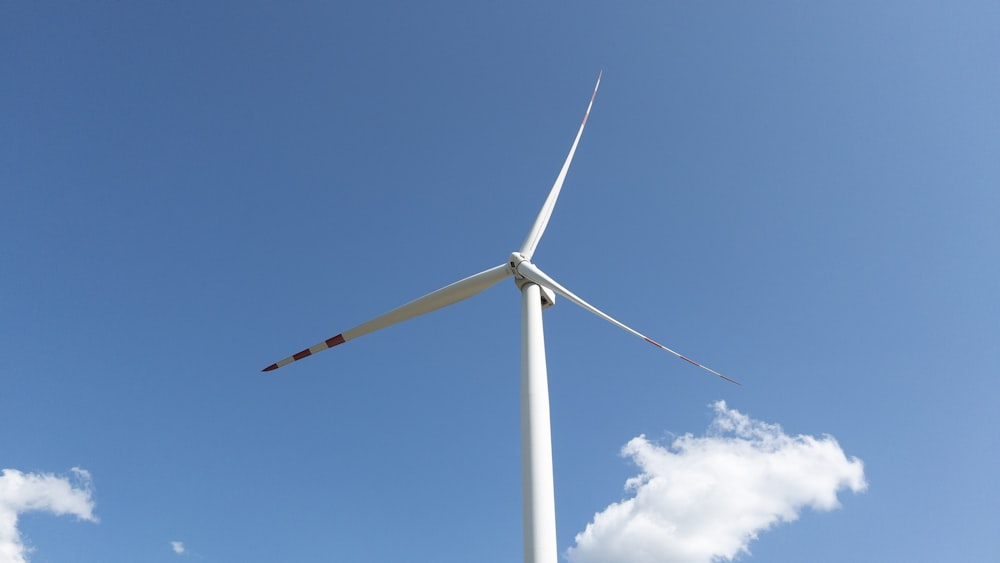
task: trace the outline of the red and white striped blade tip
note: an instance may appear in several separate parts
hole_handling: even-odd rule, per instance
[[[305,358],[322,351],[343,343],[346,341],[342,333],[317,344],[309,348],[303,350],[276,363],[270,365],[261,371],[266,372],[275,370],[288,364]]]
[[[647,337],[642,337],[648,342],[664,350],[693,365],[711,373],[727,381],[737,385],[742,386],[739,382],[720,373],[689,358]]]

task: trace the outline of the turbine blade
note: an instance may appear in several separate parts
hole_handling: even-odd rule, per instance
[[[590,312],[657,347],[672,354],[677,357],[734,384],[740,385],[738,381],[734,380],[677,352],[661,344],[611,317],[577,296],[561,285],[530,262],[524,261],[517,265],[517,273],[530,281],[549,289]]]
[[[356,338],[375,331],[444,307],[473,296],[495,285],[512,274],[509,266],[505,263],[461,280],[428,294],[344,332],[290,356],[263,369],[262,371],[271,371]]]
[[[531,258],[545,230],[553,211],[560,192],[569,168],[590,113],[591,108],[598,89],[603,71],[599,75],[588,107],[575,139],[560,172],[557,177],[543,206],[521,248],[520,253],[527,259]]]

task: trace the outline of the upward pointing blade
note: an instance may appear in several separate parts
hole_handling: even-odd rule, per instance
[[[495,285],[512,274],[509,266],[505,263],[454,283],[428,294],[344,332],[286,358],[263,369],[262,371],[271,371],[353,339],[375,331],[444,307],[473,296]]]
[[[740,385],[738,381],[732,379],[677,352],[655,341],[597,309],[565,288],[529,261],[522,261],[517,266],[517,273],[530,281],[547,288],[562,296],[570,301],[630,333],[641,338],[647,342],[723,379],[732,383]]]
[[[531,258],[543,234],[551,216],[566,176],[589,116],[590,111],[598,89],[603,72],[601,70],[590,101],[576,137],[560,172],[544,204],[519,252],[527,259]]]

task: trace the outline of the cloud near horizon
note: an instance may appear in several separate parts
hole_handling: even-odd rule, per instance
[[[837,494],[842,488],[857,493],[867,489],[862,461],[854,457],[848,459],[833,436],[786,435],[779,425],[756,421],[719,401],[714,404],[715,417],[706,436],[682,435],[667,448],[648,441],[643,434],[629,441],[622,449],[622,456],[631,458],[641,471],[624,485],[634,496],[608,506],[575,538],[576,545],[566,552],[572,563],[706,563],[732,559],[749,551],[749,543],[778,523],[795,521],[804,507],[825,512],[840,507]]]
[[[23,543],[17,526],[19,514],[32,511],[43,511],[58,515],[72,514],[80,520],[94,522],[99,521],[94,514],[93,488],[90,475],[86,470],[74,467],[70,479],[49,474],[23,473],[14,469],[0,469],[0,563],[27,563],[26,553],[30,551]]]

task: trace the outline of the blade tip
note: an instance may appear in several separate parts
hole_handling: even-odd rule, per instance
[[[275,363],[261,370],[263,372],[267,372],[272,371],[278,369],[279,366]]]

